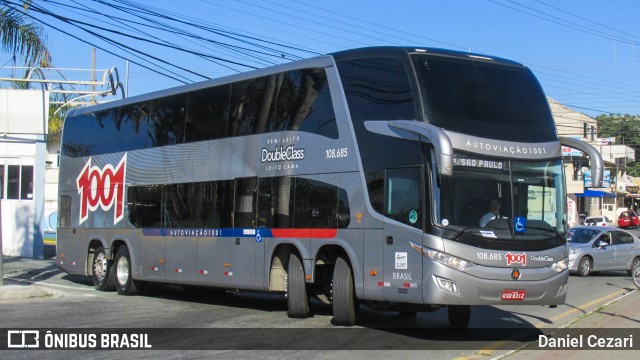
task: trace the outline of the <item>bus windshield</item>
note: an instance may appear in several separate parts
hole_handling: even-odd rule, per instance
[[[483,138],[504,140],[518,142],[545,142],[556,138],[556,131],[546,98],[533,74],[526,67],[500,64],[489,61],[480,61],[422,54],[414,54],[412,57],[418,81],[423,89],[423,99],[426,110],[426,120],[435,126],[458,133],[469,134]]]
[[[453,176],[441,178],[440,186],[435,193],[435,223],[456,230],[494,239],[509,239],[526,241],[547,239],[553,237],[563,242],[561,235],[565,233],[565,199],[564,180],[561,160],[539,161],[522,161],[503,159],[486,159],[458,154],[454,158],[454,167]]]

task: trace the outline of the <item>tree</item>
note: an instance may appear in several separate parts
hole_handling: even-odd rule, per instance
[[[616,137],[615,144],[628,146],[634,149],[636,153],[636,161],[627,163],[627,173],[632,176],[636,177],[640,176],[640,115],[618,114],[611,114],[607,115],[600,115],[596,117],[598,124],[598,128],[599,136],[604,137]]]
[[[31,0],[23,0],[23,10],[19,10],[5,5],[0,7],[0,42],[3,51],[12,54],[13,58],[20,57],[23,62],[27,67],[38,66],[45,68],[51,66],[51,56],[46,45],[46,36],[42,27],[36,24],[30,23],[25,20],[25,13],[31,4]]]

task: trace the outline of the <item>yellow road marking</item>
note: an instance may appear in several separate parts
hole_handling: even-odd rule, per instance
[[[588,313],[587,308],[597,305],[600,303],[604,304],[608,300],[612,298],[618,297],[628,291],[624,289],[622,289],[615,292],[602,297],[591,301],[575,308],[570,309],[564,312],[554,316],[549,319],[553,322],[576,312],[582,312],[586,315]],[[533,326],[539,328],[544,327],[545,323],[539,322]]]
[[[605,304],[610,299],[618,297],[627,292],[628,290],[622,289],[586,303],[574,308],[568,310],[549,318],[551,323],[577,312],[582,312],[585,314],[589,313],[588,308],[597,305]],[[500,349],[502,345],[508,342],[504,340],[495,342],[476,352],[475,355],[459,357],[454,360],[467,360],[478,359],[478,355],[485,357],[487,356],[491,356],[495,351]],[[539,322],[533,325],[536,328],[544,328],[547,323]]]

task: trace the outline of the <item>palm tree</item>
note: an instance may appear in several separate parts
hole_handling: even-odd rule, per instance
[[[0,42],[3,51],[13,54],[14,60],[18,55],[27,67],[38,66],[45,68],[51,66],[51,56],[46,46],[46,36],[42,27],[36,24],[30,23],[25,20],[24,12],[9,6],[5,5],[0,6]],[[22,0],[23,8],[26,12],[31,4],[31,0]]]

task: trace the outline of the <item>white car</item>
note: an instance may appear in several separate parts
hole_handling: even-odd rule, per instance
[[[609,219],[608,217],[604,216],[595,216],[593,217],[587,217],[584,222],[585,227],[586,226],[612,226],[613,224]]]

